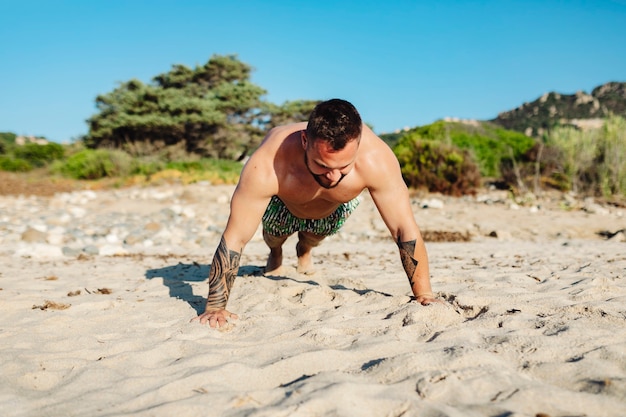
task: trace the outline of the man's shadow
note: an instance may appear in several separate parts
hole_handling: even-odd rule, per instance
[[[190,282],[207,282],[207,286],[206,290],[208,294],[208,278],[210,265],[204,265],[194,262],[191,264],[184,264],[179,262],[178,264],[154,269],[150,269],[145,272],[146,279],[162,278],[165,286],[169,288],[169,296],[186,302],[199,314],[204,312],[206,301],[205,297],[194,294]],[[263,276],[263,268],[255,266],[240,266],[238,276]]]
[[[208,294],[208,277],[210,265],[202,265],[195,262],[191,264],[184,264],[179,262],[178,264],[155,269],[150,269],[145,272],[146,279],[163,278],[163,284],[169,288],[169,296],[175,298],[185,301],[195,310],[198,315],[203,313],[206,302],[206,298],[202,296],[194,295],[190,282],[207,282],[207,286],[206,290]],[[257,276],[275,281],[291,281],[308,284],[314,286],[320,286],[318,282],[311,280],[302,281],[289,277],[284,276],[264,275],[264,268],[247,264],[246,266],[240,266],[237,276]],[[346,287],[340,284],[329,286],[335,290],[340,290],[353,291],[360,295],[364,295],[370,292],[377,293],[386,296],[391,296],[391,294],[369,289],[361,290]]]

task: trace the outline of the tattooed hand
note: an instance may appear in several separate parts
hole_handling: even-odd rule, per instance
[[[229,319],[236,319],[239,317],[235,314],[231,313],[224,309],[219,309],[217,310],[205,311],[205,312],[192,320],[192,321],[199,320],[200,324],[204,324],[209,323],[210,328],[215,328],[224,327],[227,323]]]
[[[442,300],[435,298],[433,294],[423,294],[425,295],[420,295],[416,297],[416,301],[425,306],[430,304],[437,303],[444,303]]]

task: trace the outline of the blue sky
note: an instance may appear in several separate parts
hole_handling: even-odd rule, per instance
[[[588,91],[608,81],[626,81],[626,0],[562,1],[549,0],[421,1],[318,0],[314,1],[138,0],[67,1],[0,0],[0,131],[43,136],[58,142],[66,142],[88,132],[85,120],[95,113],[95,96],[112,91],[119,83],[136,77],[145,83],[179,63],[191,67],[204,64],[214,54],[234,54],[253,67],[252,81],[268,91],[264,99],[281,105],[285,100],[343,98],[352,101],[378,133],[427,124],[446,116],[486,120],[551,91],[570,94],[579,90]]]

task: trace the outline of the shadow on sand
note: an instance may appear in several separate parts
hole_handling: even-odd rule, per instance
[[[190,283],[207,281],[210,265],[205,265],[194,262],[190,264],[178,263],[178,264],[155,269],[150,269],[145,272],[146,279],[163,278],[163,283],[169,290],[170,297],[182,300],[186,302],[199,314],[203,313],[206,301],[206,297],[194,295],[192,287]],[[238,276],[256,276],[275,281],[292,281],[297,283],[306,284],[313,286],[320,286],[318,282],[311,280],[299,280],[291,277],[275,275],[263,275],[264,268],[251,265],[248,265],[239,267]],[[361,290],[352,288],[348,288],[340,284],[330,286],[333,290],[340,291],[352,291],[362,295],[372,292],[380,294],[384,296],[392,296],[389,294],[369,289]],[[207,293],[208,291],[208,281],[207,283]]]

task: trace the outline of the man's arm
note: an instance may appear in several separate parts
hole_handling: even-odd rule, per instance
[[[243,249],[255,233],[271,197],[275,192],[275,176],[270,172],[266,172],[261,158],[264,154],[260,153],[251,158],[242,171],[239,183],[232,197],[230,207],[230,215],[225,229],[212,261],[209,274],[209,292],[204,313],[195,318],[202,324],[208,323],[212,327],[220,327],[226,324],[227,318],[238,318],[235,314],[229,312],[225,309],[238,271],[240,259]]]
[[[241,251],[238,252],[228,249],[224,237],[222,236],[220,243],[215,253],[209,273],[209,294],[207,299],[206,308],[207,311],[213,311],[225,309],[230,293],[230,292],[238,271]]]
[[[377,151],[375,164],[368,164],[368,188],[375,204],[382,218],[399,248],[400,258],[410,284],[411,289],[417,301],[423,304],[429,304],[435,301],[430,282],[428,255],[418,226],[416,222],[411,208],[408,190],[402,177],[399,165],[396,158],[387,145],[380,141]]]

